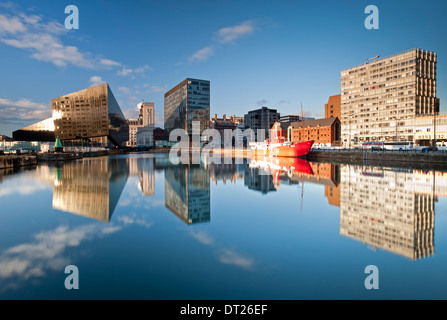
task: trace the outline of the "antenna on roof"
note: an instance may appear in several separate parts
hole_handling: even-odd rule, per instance
[[[366,59],[368,61],[374,60],[375,61],[381,56],[378,55],[376,56],[375,57]]]

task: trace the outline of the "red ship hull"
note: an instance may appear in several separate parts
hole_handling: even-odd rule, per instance
[[[275,144],[271,144],[264,148],[254,148],[253,151],[256,156],[263,156],[286,157],[301,157],[306,155],[309,153],[314,141],[309,141],[301,142],[289,145]]]

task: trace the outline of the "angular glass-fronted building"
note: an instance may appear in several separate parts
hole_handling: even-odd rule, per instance
[[[47,119],[14,132],[13,135],[15,141],[55,141],[57,136],[62,142],[71,141],[87,141],[104,145],[114,145],[120,147],[124,147],[129,138],[129,126],[108,84],[105,83],[100,85],[89,88],[73,93],[67,94],[51,100],[52,110],[52,118]]]
[[[62,141],[73,140],[90,139],[97,142],[107,143],[107,139],[116,146],[124,147],[129,138],[129,128],[124,116],[108,84],[106,83],[100,85],[62,96],[51,100],[55,133]]]
[[[202,132],[209,128],[210,108],[210,81],[188,78],[178,84],[164,95],[164,128],[170,132],[175,129],[183,129],[187,131],[190,136],[192,133],[192,121],[200,121],[200,131]]]

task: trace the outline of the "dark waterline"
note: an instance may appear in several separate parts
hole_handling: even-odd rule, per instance
[[[141,154],[87,159],[56,166],[42,165],[8,175],[0,174],[0,299],[445,299],[447,256],[447,176],[444,172],[324,163],[251,161],[246,159],[240,164],[172,165],[167,157]],[[67,275],[63,272],[67,265],[76,265],[79,271],[79,290],[67,290],[63,284]],[[366,290],[364,268],[369,265],[378,266],[380,286],[378,290]]]

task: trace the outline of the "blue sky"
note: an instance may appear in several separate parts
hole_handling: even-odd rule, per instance
[[[48,117],[51,113],[50,99],[88,87],[96,83],[108,82],[126,116],[132,118],[137,116],[136,104],[143,100],[155,102],[158,124],[163,125],[163,93],[187,77],[211,80],[211,114],[241,115],[262,105],[277,109],[283,114],[299,114],[301,101],[306,115],[322,117],[328,96],[340,93],[340,70],[363,63],[368,58],[378,55],[382,57],[416,47],[434,51],[438,54],[438,96],[441,100],[441,111],[446,112],[447,88],[447,43],[444,38],[447,27],[447,3],[443,1],[363,1],[359,0],[321,1],[253,1],[249,0],[189,1],[75,1],[65,3],[61,1],[31,0],[9,2],[0,0],[0,134],[11,135],[12,131]],[[80,25],[78,30],[64,29],[65,7],[70,4],[76,5],[79,10]],[[379,30],[368,30],[364,27],[365,7],[372,4],[379,8]]]

